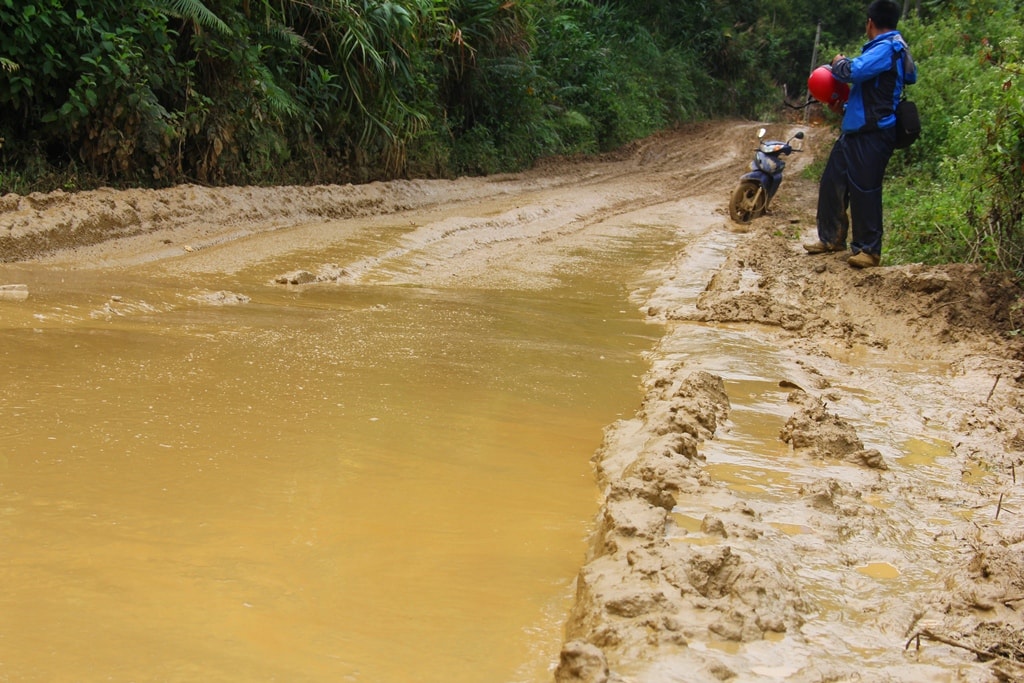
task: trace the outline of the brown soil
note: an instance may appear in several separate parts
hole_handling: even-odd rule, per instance
[[[226,270],[284,247],[268,237],[285,228],[355,217],[395,216],[405,221],[473,205],[483,220],[422,236],[420,280],[455,285],[485,277],[543,278],[551,245],[586,239],[587,230],[607,216],[648,211],[679,211],[680,221],[708,226],[637,305],[667,329],[643,380],[644,404],[633,418],[611,425],[594,462],[604,497],[555,676],[558,681],[849,681],[1024,681],[1024,527],[1021,522],[1024,450],[1024,347],[1018,337],[1020,292],[1008,279],[968,266],[887,265],[862,271],[848,267],[842,254],[807,256],[799,243],[812,238],[815,186],[797,173],[816,149],[827,149],[829,131],[813,128],[805,155],[793,164],[771,214],[743,227],[729,222],[724,205],[749,155],[755,123],[709,123],[653,138],[602,160],[548,162],[523,175],[452,181],[416,181],[315,188],[177,188],[161,191],[102,191],[0,197],[0,263],[33,262],[72,269],[161,268],[187,274],[215,267]],[[685,351],[694,334],[725,331],[771,352],[775,389],[761,396],[779,418],[778,455],[791,478],[788,495],[761,495],[716,478],[712,464],[734,455],[737,418],[718,364],[729,363],[727,350],[710,361]],[[695,247],[722,239],[731,249],[697,289],[688,280]],[[280,274],[282,284],[361,277],[360,264],[322,265]],[[936,445],[919,463],[906,454],[914,441]],[[0,267],[0,285],[13,284],[11,272]],[[238,250],[210,249],[245,242]]]

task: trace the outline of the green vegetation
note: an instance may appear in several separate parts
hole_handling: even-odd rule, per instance
[[[1024,60],[1024,16],[1021,3],[1002,0],[966,0],[944,5],[946,10],[927,23],[909,22],[905,30],[920,69],[921,81],[909,91],[922,110],[923,138],[905,152],[897,152],[891,166],[892,182],[887,190],[888,252],[896,261],[983,263],[1024,276]]]
[[[863,40],[865,0],[759,0],[752,2],[653,0],[120,0],[0,0],[0,193],[112,186],[164,186],[177,183],[248,184],[354,182],[401,177],[438,177],[519,170],[542,156],[601,152],[686,121],[723,116],[770,118],[783,113],[782,100],[802,101],[815,41],[856,52]],[[905,261],[971,260],[1021,272],[1024,268],[1024,110],[1021,83],[1024,24],[1021,0],[914,0],[914,17],[902,23],[923,76],[910,93],[923,109],[924,138],[894,158],[887,197],[889,258]],[[817,63],[834,49],[822,46]]]
[[[406,176],[446,176],[522,169],[543,155],[601,152],[684,121],[719,115],[758,115],[779,105],[782,84],[801,85],[818,20],[827,15],[845,41],[859,29],[862,0],[763,0],[757,3],[569,0],[84,0],[0,0],[0,191],[26,191],[105,184],[157,186],[183,182],[253,184],[361,181]]]

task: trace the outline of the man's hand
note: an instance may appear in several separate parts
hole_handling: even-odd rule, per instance
[[[846,59],[846,56],[840,53],[835,56],[831,62],[831,66],[834,67],[838,61]]]

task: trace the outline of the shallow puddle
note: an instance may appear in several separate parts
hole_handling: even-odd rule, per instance
[[[267,263],[201,283],[126,273],[62,273],[23,267],[6,274],[29,283],[30,299],[0,308],[0,407],[4,428],[0,438],[0,680],[327,681],[537,681],[549,679],[598,495],[589,461],[607,424],[636,410],[644,359],[661,330],[644,322],[627,297],[647,266],[672,252],[663,235],[650,230],[631,244],[590,255],[544,291],[445,289],[328,283],[295,289],[268,284],[286,263]],[[355,256],[373,249],[362,240],[354,243]]]
[[[839,460],[813,458],[794,452],[780,437],[781,429],[798,407],[787,400],[794,386],[787,374],[786,357],[758,330],[729,325],[685,324],[685,334],[678,330],[662,346],[671,356],[721,376],[730,402],[729,418],[719,425],[714,438],[703,442],[700,450],[706,459],[703,468],[715,488],[726,490],[736,497],[681,497],[669,518],[667,534],[670,542],[697,546],[728,546],[735,552],[784,560],[798,546],[801,564],[785,570],[814,609],[797,638],[790,636],[749,643],[689,640],[690,649],[721,651],[742,662],[746,673],[736,680],[784,680],[814,663],[826,647],[831,661],[870,662],[879,670],[900,664],[900,652],[888,642],[872,642],[877,626],[891,617],[881,605],[901,605],[905,595],[916,595],[936,580],[935,558],[952,562],[956,545],[940,533],[944,523],[905,506],[898,491],[879,486],[877,472]],[[922,431],[912,431],[906,425],[877,419],[875,406],[853,392],[843,391],[841,403],[830,402],[828,410],[851,415],[867,448],[880,448],[890,468],[913,471],[913,478],[940,490],[943,468],[932,467],[951,454],[951,444]],[[830,551],[837,531],[820,527],[813,506],[806,505],[804,487],[824,479],[847,482],[859,501],[872,508],[915,518],[904,524],[870,526],[857,520],[837,533],[850,535],[850,549],[840,556]],[[748,502],[778,535],[767,534],[754,541],[756,551],[741,537],[704,533],[703,519],[726,512],[736,499]],[[931,366],[912,367],[905,362],[909,383],[916,382],[915,371],[925,375]]]
[[[900,459],[901,464],[908,467],[919,466],[934,466],[939,458],[951,455],[951,444],[935,440],[916,438],[907,438],[901,445],[901,449],[905,454]]]
[[[902,573],[900,569],[889,563],[885,562],[872,562],[861,566],[857,567],[857,571],[869,577],[881,580],[892,579],[898,578]]]

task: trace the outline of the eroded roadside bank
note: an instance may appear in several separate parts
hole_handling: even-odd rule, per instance
[[[605,496],[587,563],[581,571],[557,681],[1024,681],[1024,525],[1020,517],[1024,488],[1020,473],[1024,446],[1021,344],[1006,332],[1017,328],[1012,284],[968,267],[897,266],[857,272],[839,255],[807,256],[799,241],[813,239],[813,184],[788,180],[787,196],[771,216],[757,220],[702,288],[686,282],[687,258],[683,254],[661,288],[641,302],[649,314],[669,325],[644,380],[645,400],[637,416],[611,426],[594,460]]]

